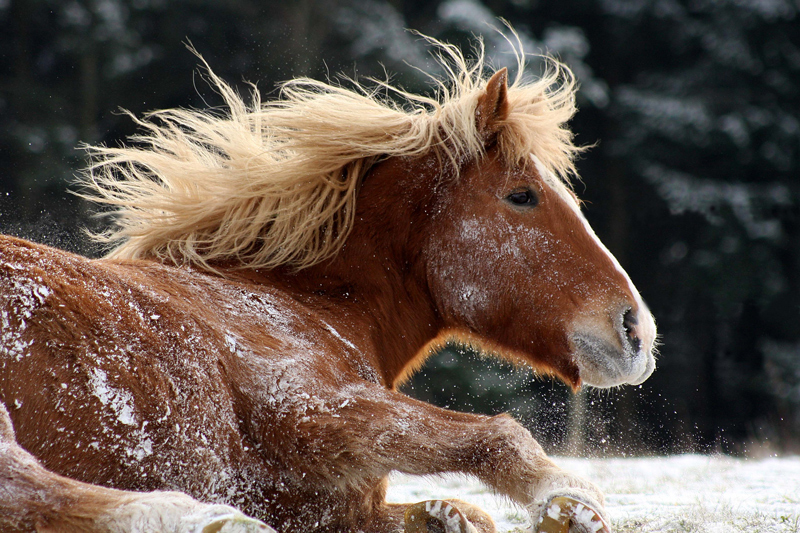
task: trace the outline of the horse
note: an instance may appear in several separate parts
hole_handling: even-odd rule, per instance
[[[455,472],[471,475],[525,508],[540,531],[610,531],[601,491],[588,481],[557,467],[527,430],[507,415],[486,416],[446,410],[408,397],[397,390],[437,349],[454,342],[561,379],[574,389],[643,383],[654,370],[655,321],[630,279],[589,226],[571,184],[579,151],[566,124],[575,113],[575,81],[568,68],[551,59],[540,77],[527,77],[522,52],[513,82],[506,68],[490,71],[481,51],[469,62],[458,48],[432,40],[445,73],[433,97],[408,93],[386,81],[367,88],[301,78],[284,83],[275,99],[263,101],[254,85],[250,104],[206,66],[205,75],[226,102],[226,110],[163,109],[135,119],[142,131],[125,147],[90,146],[92,162],[83,179],[83,193],[108,208],[114,224],[104,235],[112,251],[95,260],[12,237],[0,237],[0,496],[3,530],[63,530],[98,531],[147,530],[143,522],[176,531],[217,531],[239,520],[249,532],[273,528],[279,532],[495,531],[491,518],[478,508],[456,500],[391,505],[384,500],[390,471],[421,475]],[[81,516],[66,519],[68,503],[81,501]]]

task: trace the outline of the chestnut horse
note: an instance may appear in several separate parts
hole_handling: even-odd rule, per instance
[[[409,398],[395,389],[447,342],[461,343],[559,377],[571,386],[609,387],[643,382],[654,369],[655,322],[629,278],[589,227],[568,184],[577,150],[565,125],[574,112],[574,84],[568,70],[556,64],[536,81],[519,76],[509,85],[505,68],[485,78],[482,57],[470,66],[456,48],[439,44],[449,74],[435,98],[416,96],[382,84],[402,105],[358,85],[354,90],[305,79],[285,83],[278,100],[248,104],[208,70],[208,75],[226,101],[229,113],[168,109],[137,120],[145,131],[131,147],[93,149],[95,161],[85,181],[95,199],[115,207],[116,230],[106,237],[117,242],[108,258],[93,260],[11,237],[0,238],[0,397],[8,412],[0,408],[0,524],[7,530],[111,531],[132,530],[216,531],[238,520],[254,531],[269,525],[279,531],[494,531],[490,518],[477,508],[457,501],[410,506],[385,503],[386,477],[392,470],[419,475],[455,472],[471,475],[528,509],[536,528],[571,509],[564,531],[605,531],[602,493],[589,482],[559,469],[526,430],[508,416],[482,416],[449,411]],[[248,522],[231,507],[258,519]]]

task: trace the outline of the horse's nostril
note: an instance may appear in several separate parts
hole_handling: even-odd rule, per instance
[[[629,332],[632,331],[634,327],[638,324],[638,319],[634,313],[632,309],[628,309],[623,316],[623,325],[628,333]]]
[[[635,352],[638,352],[641,346],[641,341],[638,336],[636,331],[636,327],[638,324],[638,318],[632,309],[628,309],[623,316],[622,324],[628,341]]]

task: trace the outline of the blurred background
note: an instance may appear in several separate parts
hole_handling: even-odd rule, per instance
[[[579,112],[572,124],[579,144],[596,144],[578,164],[583,181],[576,185],[591,223],[631,276],[655,314],[663,338],[657,372],[641,387],[570,394],[563,385],[453,347],[434,358],[404,390],[412,395],[454,409],[493,413],[509,411],[527,426],[550,452],[607,455],[709,452],[757,455],[800,452],[800,65],[800,3],[790,0],[231,0],[0,0],[0,231],[90,255],[100,254],[81,229],[98,226],[91,207],[66,192],[85,160],[80,143],[117,144],[136,131],[120,107],[138,114],[158,108],[218,106],[220,101],[198,76],[197,60],[184,46],[190,41],[220,76],[246,92],[248,80],[270,95],[278,82],[297,76],[386,76],[411,91],[430,91],[430,83],[419,69],[435,73],[425,45],[408,27],[470,49],[473,35],[483,35],[494,66],[513,63],[508,45],[496,31],[501,16],[512,23],[528,52],[552,54],[570,65],[580,81]]]

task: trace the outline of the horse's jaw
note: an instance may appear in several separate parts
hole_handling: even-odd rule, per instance
[[[580,380],[582,384],[599,388],[608,388],[626,384],[639,385],[649,378],[655,369],[655,321],[645,306],[639,314],[637,329],[639,333],[636,342],[630,342],[628,332],[620,319],[610,328],[606,327],[598,328],[588,327],[584,324],[575,328],[570,340],[573,360],[580,370]]]

